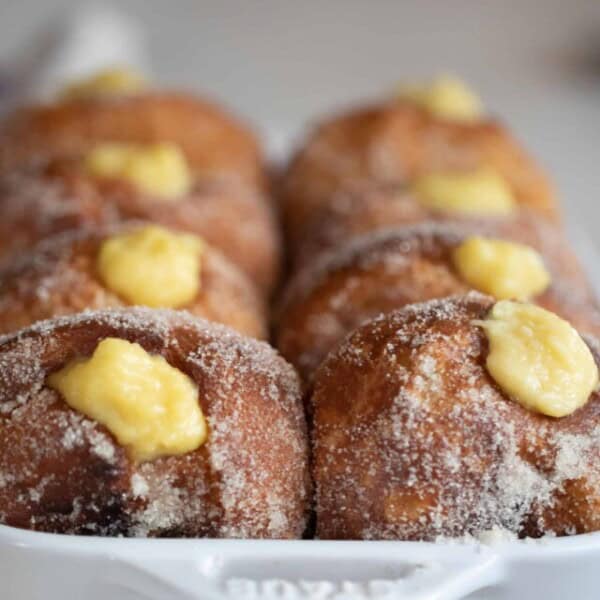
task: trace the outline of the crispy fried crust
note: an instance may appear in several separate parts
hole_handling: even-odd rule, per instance
[[[408,304],[467,292],[471,289],[460,277],[453,266],[452,251],[472,232],[458,225],[428,223],[418,226],[387,230],[357,238],[339,251],[328,254],[296,275],[285,290],[276,320],[276,345],[286,359],[297,367],[303,378],[307,380],[325,357],[346,335],[368,319]],[[581,331],[600,334],[600,316],[590,288],[582,272],[577,270],[575,263],[571,274],[567,279],[553,260],[558,250],[551,256],[543,256],[552,275],[552,285],[534,301],[572,322]]]
[[[321,122],[293,158],[282,180],[282,206],[287,232],[294,242],[302,237],[304,227],[317,210],[329,202],[332,195],[349,182],[371,181],[404,183],[421,174],[435,170],[467,170],[485,166],[494,168],[505,178],[511,187],[518,203],[529,208],[554,221],[560,218],[554,193],[545,175],[501,124],[490,121],[471,123],[460,123],[442,120],[410,104],[394,101],[386,104],[357,109]]]
[[[81,534],[141,536],[195,536],[255,538],[298,538],[304,530],[308,495],[307,441],[296,373],[267,344],[240,336],[227,328],[171,311],[129,309],[85,314],[43,322],[12,336],[0,338],[0,521],[5,524],[42,531]],[[69,408],[58,393],[45,386],[46,377],[74,358],[90,355],[101,339],[112,336],[141,344],[146,351],[160,355],[195,381],[199,388],[199,401],[209,425],[209,440],[197,450],[181,456],[165,457],[137,466],[106,429]]]
[[[342,246],[355,237],[366,233],[394,227],[419,224],[425,222],[458,223],[464,228],[483,235],[495,235],[524,243],[536,248],[545,256],[552,256],[553,262],[567,275],[575,270],[580,276],[581,271],[576,258],[566,246],[563,229],[541,217],[533,210],[523,207],[513,215],[506,217],[475,217],[431,210],[422,205],[407,189],[405,185],[390,183],[365,182],[348,185],[332,196],[328,204],[317,210],[306,226],[303,235],[291,250],[294,269],[298,270],[312,262],[322,253]]]
[[[40,320],[76,313],[84,310],[127,307],[128,303],[105,286],[97,273],[97,258],[102,243],[112,235],[138,227],[133,225],[69,232],[46,240],[24,254],[0,267],[0,334],[14,331]],[[227,325],[244,334],[263,339],[267,337],[267,324],[266,309],[253,284],[232,264],[216,250],[205,244],[201,260],[200,291],[194,300],[181,308],[199,317]]]
[[[317,535],[323,539],[353,539],[433,540],[440,536],[462,536],[500,527],[521,536],[562,535],[594,531],[600,529],[600,394],[594,392],[587,404],[568,417],[555,419],[529,411],[507,397],[492,380],[485,367],[487,344],[483,331],[472,322],[484,318],[494,301],[473,292],[465,297],[440,300],[406,307],[365,324],[332,353],[317,372],[311,401],[314,412],[314,458],[313,473],[316,484]],[[590,340],[597,362],[599,345]]]
[[[18,252],[51,235],[83,226],[112,224],[133,219],[145,220],[200,235],[242,269],[266,295],[270,292],[278,278],[280,264],[281,244],[274,217],[270,207],[259,194],[238,183],[231,181],[198,182],[188,195],[173,202],[166,202],[145,195],[124,182],[98,180],[83,174],[78,160],[57,160],[42,167],[24,168],[0,178],[0,256]]]
[[[252,132],[219,107],[189,94],[166,92],[155,92],[110,99],[89,99],[26,107],[13,114],[0,128],[0,171],[9,171],[24,164],[58,157],[78,156],[94,145],[102,141],[140,143],[173,142],[182,149],[193,169],[199,175],[210,178],[233,178],[259,188],[264,187],[264,172],[262,159],[258,144]]]

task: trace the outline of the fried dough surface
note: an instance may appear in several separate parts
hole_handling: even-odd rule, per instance
[[[600,424],[600,395],[594,391],[586,405],[567,417],[557,419],[531,412],[506,396],[486,371],[487,339],[474,321],[485,318],[494,300],[473,292],[468,295],[413,305],[373,320],[354,332],[323,364],[316,374],[311,401],[313,416],[313,473],[316,484],[317,535],[322,539],[432,540],[478,533],[498,527],[521,536],[561,535],[591,532],[600,528]],[[599,363],[598,343],[590,339],[589,344]]]
[[[235,179],[257,188],[263,188],[265,183],[263,161],[257,140],[252,132],[217,105],[189,94],[170,92],[146,92],[146,93],[109,98],[85,99],[25,107],[12,114],[0,127],[0,171],[6,172],[22,165],[55,158],[79,156],[100,142],[119,142],[140,143],[171,142],[181,148],[195,173],[205,177]]]
[[[110,289],[102,280],[98,272],[97,260],[103,242],[115,235],[140,229],[144,224],[129,224],[119,226],[68,232],[47,239],[15,259],[0,266],[0,333],[7,333],[49,318],[77,313],[82,311],[126,307],[130,303]],[[246,335],[263,339],[267,337],[267,318],[264,303],[251,282],[232,264],[211,246],[204,244],[199,274],[200,290],[193,300],[180,308],[205,319],[227,325]]]
[[[453,264],[452,253],[471,232],[460,225],[426,223],[418,226],[385,230],[357,238],[339,251],[326,254],[297,274],[287,286],[276,319],[276,346],[307,380],[325,357],[345,336],[368,319],[412,303],[468,292],[472,288],[460,277]],[[582,272],[575,267],[568,278],[563,275],[560,264],[555,264],[551,256],[543,256],[552,277],[552,285],[532,301],[560,315],[582,331],[596,334],[600,333],[600,315],[592,292]]]
[[[297,375],[267,344],[238,335],[231,329],[169,310],[128,309],[93,312],[42,322],[13,335],[0,338],[0,482],[0,521],[5,524],[47,532],[104,535],[241,538],[297,538],[304,531],[308,494],[308,449]],[[140,344],[147,352],[161,356],[192,379],[198,387],[198,400],[209,426],[208,441],[193,452],[136,464],[105,428],[69,407],[58,393],[46,385],[47,376],[74,359],[91,355],[102,338],[115,337]]]
[[[174,202],[165,202],[142,193],[126,182],[98,180],[85,174],[78,160],[53,161],[41,168],[23,168],[0,178],[0,256],[17,253],[54,234],[83,226],[112,224],[130,220],[144,220],[202,236],[245,272],[268,295],[278,279],[280,263],[280,239],[270,207],[258,193],[232,181],[198,182],[190,193]]]
[[[318,210],[305,228],[302,237],[291,249],[295,271],[314,261],[323,253],[342,246],[354,238],[364,234],[394,227],[410,226],[428,222],[455,223],[476,233],[499,236],[533,246],[545,256],[552,256],[554,263],[563,265],[565,275],[574,271],[581,273],[576,257],[568,250],[563,229],[542,218],[533,210],[522,207],[511,216],[462,215],[458,213],[433,210],[422,205],[404,184],[367,182],[359,184],[348,185],[332,196],[326,206]]]
[[[422,174],[447,170],[467,171],[483,167],[492,168],[507,181],[518,204],[530,208],[546,218],[555,221],[559,220],[559,211],[554,192],[546,176],[512,136],[501,124],[488,120],[465,123],[440,119],[409,103],[394,100],[387,103],[356,109],[331,117],[320,122],[294,156],[282,178],[281,186],[282,208],[287,232],[293,243],[302,237],[305,226],[318,209],[328,204],[333,194],[348,183],[369,181],[407,183]]]

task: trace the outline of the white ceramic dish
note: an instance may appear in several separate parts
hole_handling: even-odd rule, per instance
[[[346,600],[452,600],[462,598],[494,600],[555,600],[596,599],[599,581],[600,533],[530,542],[526,541],[502,543],[491,547],[471,543],[364,542],[193,540],[143,540],[87,538],[34,533],[0,526],[0,562],[1,598],[8,600],[161,600]]]

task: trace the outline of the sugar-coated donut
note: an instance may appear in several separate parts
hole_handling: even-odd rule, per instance
[[[559,420],[526,409],[507,396],[486,371],[487,341],[478,321],[485,318],[493,303],[492,299],[472,292],[467,297],[438,300],[411,306],[370,321],[352,334],[323,364],[316,374],[311,402],[313,413],[313,473],[316,486],[317,536],[322,539],[433,540],[441,537],[455,537],[500,528],[518,536],[566,535],[600,530],[600,394],[595,390],[584,406]],[[600,364],[599,344],[589,339],[596,364]]]
[[[457,272],[452,259],[454,250],[473,233],[459,225],[426,223],[418,226],[385,230],[357,238],[340,250],[324,254],[316,263],[299,272],[285,288],[276,319],[276,345],[286,359],[296,366],[306,380],[328,353],[343,337],[368,319],[412,303],[463,293],[473,289]],[[561,245],[550,256],[542,256],[552,277],[550,286],[542,293],[533,298],[534,302],[559,314],[581,331],[600,333],[600,317],[593,294],[581,270],[574,261],[570,276],[559,261],[556,265],[553,258],[561,253]]]
[[[558,219],[559,213],[553,191],[545,175],[501,124],[488,120],[462,122],[442,119],[410,103],[393,99],[389,102],[352,110],[321,121],[297,152],[283,176],[281,184],[282,210],[287,231],[293,241],[302,238],[304,227],[318,209],[328,204],[333,194],[348,183],[367,181],[406,183],[423,174],[435,171],[458,170],[466,171],[483,167],[491,167],[506,180],[519,205],[526,206],[553,220]]]
[[[79,156],[100,142],[120,142],[139,143],[172,142],[181,148],[196,175],[209,179],[234,179],[261,189],[265,184],[263,160],[254,134],[218,106],[189,94],[157,91],[122,96],[79,99],[25,107],[8,117],[0,127],[0,171],[5,172],[25,164],[61,157]]]
[[[0,334],[14,331],[38,321],[88,310],[126,307],[133,302],[104,282],[98,270],[99,256],[103,243],[115,236],[143,231],[148,225],[140,223],[68,232],[44,240],[28,251],[0,266]],[[200,240],[202,247],[198,272],[199,289],[190,300],[176,306],[197,316],[227,325],[244,334],[259,338],[267,338],[266,307],[255,287],[242,272],[211,246]],[[172,270],[177,266],[169,256]]]
[[[364,182],[346,186],[332,196],[328,204],[317,210],[304,229],[302,237],[291,247],[292,261],[295,271],[314,261],[322,253],[343,246],[350,240],[363,234],[393,227],[420,224],[428,221],[460,223],[463,228],[469,228],[474,232],[494,234],[528,244],[537,249],[545,256],[553,256],[554,262],[564,264],[565,273],[571,272],[577,260],[570,251],[565,252],[564,234],[562,229],[542,218],[533,210],[523,207],[510,216],[468,215],[447,211],[434,210],[423,205],[405,185],[390,183]]]
[[[242,269],[267,295],[277,280],[280,258],[280,240],[271,209],[258,193],[234,181],[196,182],[189,192],[174,201],[166,202],[141,191],[124,181],[105,180],[92,177],[82,169],[80,160],[56,160],[43,166],[22,168],[0,178],[0,256],[22,251],[44,238],[63,231],[87,225],[104,225],[134,219],[156,222],[165,226],[200,235]]]
[[[87,313],[43,322],[0,340],[0,522],[8,525],[42,531],[74,534],[243,538],[298,538],[304,530],[308,495],[307,441],[296,373],[267,344],[241,336],[225,327],[168,310],[129,309]],[[169,366],[186,375],[197,387],[199,404],[208,424],[208,440],[194,451],[139,463],[132,460],[127,451],[105,427],[70,407],[61,395],[48,385],[48,377],[72,361],[90,356],[102,340],[116,338],[139,344],[144,351],[164,358]]]

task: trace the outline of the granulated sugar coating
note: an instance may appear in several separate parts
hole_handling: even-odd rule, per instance
[[[100,276],[98,269],[98,259],[103,243],[111,237],[147,225],[142,222],[131,222],[94,228],[82,228],[61,233],[45,239],[31,249],[24,251],[15,259],[0,265],[0,333],[11,332],[38,321],[79,312],[86,309],[100,310],[127,307],[129,302],[112,290]],[[264,304],[251,281],[214,248],[204,241],[198,276],[200,285],[197,295],[179,308],[205,319],[227,325],[246,335],[263,339],[268,334]]]
[[[308,379],[328,353],[349,333],[369,319],[413,303],[465,293],[472,289],[454,267],[453,251],[473,233],[465,224],[427,222],[419,225],[380,230],[356,238],[340,249],[323,254],[311,265],[300,271],[288,284],[282,300],[276,325],[276,344],[284,357],[297,367],[303,377]],[[551,286],[531,300],[565,318],[581,331],[600,334],[600,313],[583,274],[577,275],[575,264],[573,277],[567,280],[551,258],[543,256],[546,266],[552,275]]]
[[[314,415],[314,474],[317,496],[317,533],[320,538],[425,540],[470,535],[497,529],[520,536],[567,535],[600,529],[600,393],[594,392],[585,406],[568,416],[557,420],[525,409],[502,393],[485,369],[487,342],[483,332],[473,321],[484,318],[494,301],[475,292],[464,296],[414,305],[374,320],[360,328],[327,358],[316,374],[311,402]],[[589,343],[598,363],[598,345]]]
[[[0,522],[10,525],[44,531],[83,534],[139,536],[198,536],[258,538],[298,538],[304,530],[309,488],[307,440],[296,373],[266,344],[243,337],[226,328],[168,310],[130,309],[94,312],[42,322],[16,334],[0,337]],[[68,407],[56,392],[45,386],[46,376],[74,358],[91,355],[101,338],[117,337],[141,344],[147,352],[160,355],[195,381],[199,389],[199,401],[209,426],[209,440],[200,448],[185,455],[165,457],[136,466],[106,429]]]
[[[222,179],[211,181],[198,180],[188,194],[178,198],[176,202],[163,202],[121,181],[95,179],[83,172],[81,156],[79,160],[60,160],[23,167],[0,177],[0,256],[14,256],[45,238],[68,230],[120,223],[131,220],[145,220],[171,228],[199,235],[220,251],[243,271],[262,289],[269,290],[274,283],[279,269],[280,240],[272,212],[264,198],[257,192],[229,179]]]
[[[440,119],[412,105],[391,97],[388,101],[361,107],[328,117],[319,122],[293,157],[283,177],[281,194],[282,210],[287,231],[294,247],[305,233],[305,228],[321,208],[329,204],[333,195],[350,183],[372,182],[383,183],[408,183],[421,174],[435,171],[471,171],[483,166],[494,170],[505,180],[511,189],[518,206],[527,206],[542,216],[554,221],[559,220],[559,213],[554,192],[545,175],[507,130],[499,123],[487,119],[467,123]]]
[[[93,146],[105,142],[144,144],[167,142],[177,145],[184,154],[191,169],[207,177],[227,177],[248,185],[261,187],[264,183],[263,161],[256,137],[244,124],[215,104],[193,95],[169,91],[146,91],[145,93],[106,98],[101,101],[81,101],[46,103],[20,107],[0,123],[0,173],[7,173],[24,164],[50,157],[80,155]]]
[[[583,272],[578,260],[569,246],[562,229],[542,218],[534,211],[526,207],[521,207],[511,215],[502,217],[479,214],[467,214],[434,210],[423,205],[410,191],[410,186],[396,183],[380,183],[371,181],[346,185],[330,198],[327,204],[318,210],[304,230],[302,236],[292,250],[294,267],[297,271],[323,253],[340,247],[360,235],[393,227],[404,227],[431,221],[441,223],[458,223],[465,232],[503,238],[526,244],[535,248],[554,265],[561,276],[567,279],[572,278],[577,286],[582,286]]]

